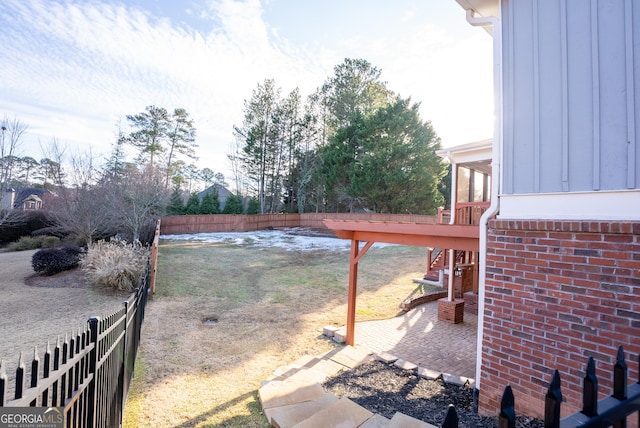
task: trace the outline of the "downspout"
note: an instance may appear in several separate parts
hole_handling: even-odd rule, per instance
[[[452,166],[451,194],[450,211],[450,219],[449,224],[455,224],[456,218],[457,192],[457,184],[458,180],[457,176],[458,168],[457,163],[453,160],[450,151],[448,155]],[[447,295],[448,301],[455,301],[454,288],[455,249],[449,249],[448,283],[447,288],[448,293]]]
[[[480,219],[479,246],[479,273],[478,296],[478,324],[476,370],[476,381],[475,388],[480,389],[481,380],[482,352],[485,300],[486,257],[487,249],[488,223],[499,211],[499,194],[501,190],[500,165],[501,160],[502,140],[503,133],[502,126],[503,111],[502,98],[502,31],[500,18],[494,17],[475,17],[473,9],[467,9],[466,19],[470,25],[484,27],[493,26],[493,64],[494,106],[495,113],[494,128],[494,135],[492,149],[492,178],[491,201],[490,206]]]

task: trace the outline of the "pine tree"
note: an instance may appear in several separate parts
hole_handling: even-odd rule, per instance
[[[242,197],[234,195],[229,195],[226,200],[225,206],[223,212],[225,214],[243,214]]]
[[[257,198],[253,197],[249,200],[247,210],[247,214],[250,215],[258,214],[260,211],[260,204]]]
[[[184,203],[183,198],[182,192],[179,187],[175,187],[171,195],[169,203],[166,208],[167,215],[181,215],[185,214],[186,210]]]
[[[206,193],[203,197],[200,204],[199,213],[202,214],[220,214],[220,206],[218,192],[215,188]]]
[[[187,202],[186,209],[186,214],[198,214],[200,210],[200,203],[198,195],[195,191],[190,196]]]

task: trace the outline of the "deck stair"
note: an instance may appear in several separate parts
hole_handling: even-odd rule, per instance
[[[424,279],[428,281],[440,281],[440,272],[448,269],[448,250],[434,249],[434,256],[431,261],[428,273],[425,274]],[[455,254],[454,265],[457,265],[463,262],[465,253],[464,251],[459,251],[455,250]]]
[[[293,363],[279,368],[267,379],[263,381],[258,393],[263,412],[273,427],[280,428],[328,428],[332,427],[391,428],[435,428],[435,426],[421,421],[398,412],[390,419],[370,412],[347,398],[337,396],[324,390],[321,383],[344,370],[349,370],[374,358],[370,351],[360,347],[342,346],[319,356],[304,356]]]

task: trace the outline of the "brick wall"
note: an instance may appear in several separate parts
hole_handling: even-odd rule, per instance
[[[484,328],[481,377],[480,409],[484,413],[495,415],[504,388],[508,383],[514,389],[517,412],[540,417],[544,413],[543,400],[554,369],[560,370],[564,400],[563,416],[581,408],[582,379],[588,356],[593,356],[596,361],[601,398],[611,392],[611,372],[618,345],[624,345],[630,379],[637,381],[640,349],[640,222],[529,221],[495,220],[489,223]]]

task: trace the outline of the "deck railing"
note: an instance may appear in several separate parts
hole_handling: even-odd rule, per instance
[[[455,206],[455,219],[454,224],[465,225],[479,225],[481,216],[490,207],[490,202],[458,202]],[[440,224],[449,224],[451,217],[451,211],[447,210],[439,209],[438,214],[438,219]]]

